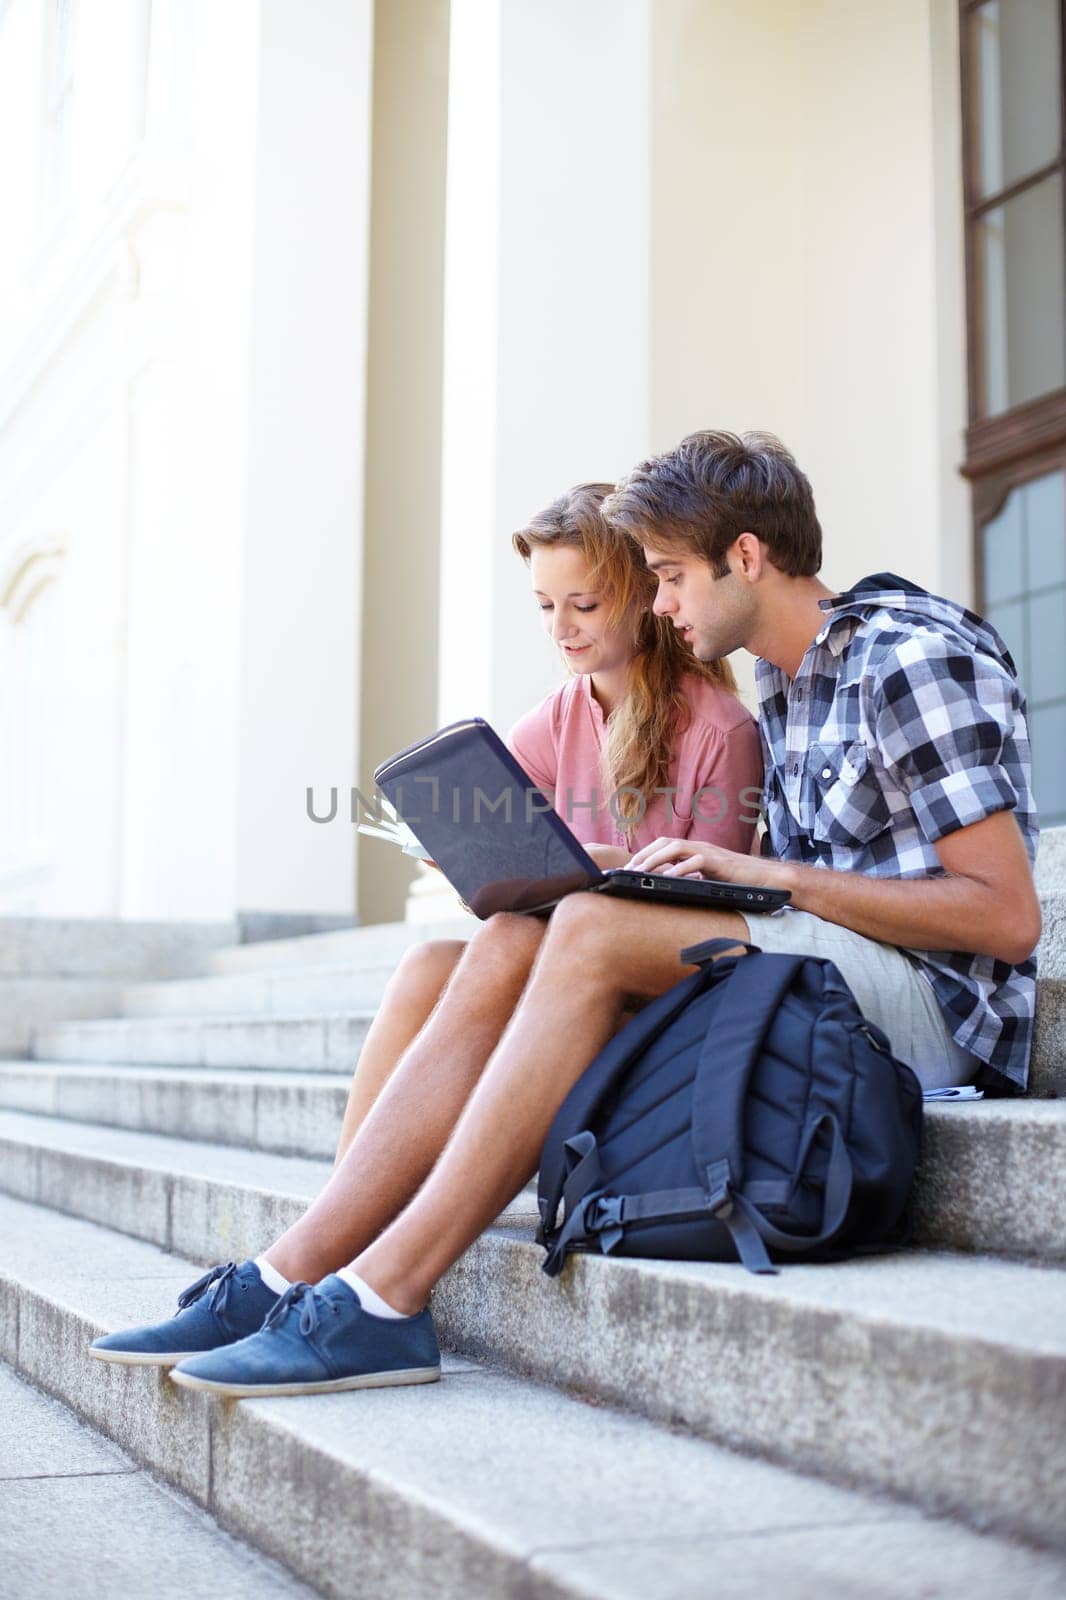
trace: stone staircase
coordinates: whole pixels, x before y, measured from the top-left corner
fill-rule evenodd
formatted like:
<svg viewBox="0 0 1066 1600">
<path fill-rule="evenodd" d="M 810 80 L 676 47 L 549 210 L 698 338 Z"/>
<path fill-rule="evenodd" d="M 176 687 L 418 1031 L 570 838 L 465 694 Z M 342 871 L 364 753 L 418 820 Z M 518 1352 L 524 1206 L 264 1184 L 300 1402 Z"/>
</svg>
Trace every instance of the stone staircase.
<svg viewBox="0 0 1066 1600">
<path fill-rule="evenodd" d="M 209 1263 L 257 1252 L 299 1212 L 327 1175 L 352 1067 L 385 981 L 401 950 L 425 931 L 399 924 L 239 946 L 204 937 L 174 977 L 144 972 L 114 988 L 111 1016 L 40 1021 L 23 1056 L 0 1062 L 0 1355 L 234 1530 L 326 1595 L 675 1599 L 703 1597 L 1062 1597 L 1066 1586 L 1066 1128 L 1066 915 L 1066 829 L 1046 835 L 1039 864 L 1045 920 L 1033 1095 L 1021 1101 L 928 1106 L 916 1248 L 903 1254 L 754 1278 L 737 1267 L 579 1258 L 554 1282 L 541 1275 L 529 1194 L 521 1196 L 440 1284 L 433 1305 L 449 1354 L 441 1386 L 221 1405 L 172 1385 L 156 1371 L 103 1367 L 84 1356 L 96 1333 L 169 1311 L 176 1292 Z M 463 936 L 467 920 L 431 929 Z"/>
</svg>

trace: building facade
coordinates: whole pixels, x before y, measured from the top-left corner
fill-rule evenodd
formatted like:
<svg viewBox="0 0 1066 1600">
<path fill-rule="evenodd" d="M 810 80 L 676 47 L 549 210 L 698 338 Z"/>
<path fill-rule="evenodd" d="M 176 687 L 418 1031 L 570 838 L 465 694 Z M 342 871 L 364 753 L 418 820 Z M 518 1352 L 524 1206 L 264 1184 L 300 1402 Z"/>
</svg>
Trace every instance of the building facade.
<svg viewBox="0 0 1066 1600">
<path fill-rule="evenodd" d="M 1066 423 L 1061 0 L 810 0 L 304 0 L 0 0 L 0 912 L 166 918 L 309 912 L 373 920 L 402 915 L 411 866 L 353 831 L 349 804 L 384 756 L 445 720 L 477 712 L 503 727 L 559 678 L 508 534 L 573 481 L 608 478 L 700 426 L 769 427 L 793 448 L 812 479 L 826 536 L 827 583 L 889 568 L 987 610 L 1012 644 L 1031 700 L 1040 802 L 1046 821 L 1066 819 Z"/>
</svg>

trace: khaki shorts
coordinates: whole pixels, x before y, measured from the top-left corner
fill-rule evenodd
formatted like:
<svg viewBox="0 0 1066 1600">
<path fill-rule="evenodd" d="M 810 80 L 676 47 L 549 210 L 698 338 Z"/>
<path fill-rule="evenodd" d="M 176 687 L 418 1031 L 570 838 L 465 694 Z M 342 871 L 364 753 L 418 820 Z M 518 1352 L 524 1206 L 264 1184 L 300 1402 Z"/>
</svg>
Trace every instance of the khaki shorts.
<svg viewBox="0 0 1066 1600">
<path fill-rule="evenodd" d="M 895 1055 L 912 1067 L 925 1090 L 969 1084 L 978 1068 L 978 1059 L 955 1043 L 934 990 L 923 970 L 905 957 L 896 947 L 878 942 L 807 912 L 783 908 L 775 913 L 747 918 L 751 943 L 766 951 L 809 955 L 832 959 L 850 987 L 862 1012 L 888 1036 Z"/>
</svg>

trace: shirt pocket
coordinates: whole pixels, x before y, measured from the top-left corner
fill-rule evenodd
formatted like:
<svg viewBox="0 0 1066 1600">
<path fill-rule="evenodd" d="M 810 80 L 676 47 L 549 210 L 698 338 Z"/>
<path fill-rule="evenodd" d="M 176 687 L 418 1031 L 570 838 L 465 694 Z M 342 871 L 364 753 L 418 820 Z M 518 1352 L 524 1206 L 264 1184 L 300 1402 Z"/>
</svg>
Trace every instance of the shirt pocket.
<svg viewBox="0 0 1066 1600">
<path fill-rule="evenodd" d="M 815 838 L 826 843 L 846 847 L 866 844 L 890 825 L 891 813 L 866 747 L 860 740 L 847 745 L 811 746 L 808 767 L 812 792 L 812 830 Z"/>
</svg>

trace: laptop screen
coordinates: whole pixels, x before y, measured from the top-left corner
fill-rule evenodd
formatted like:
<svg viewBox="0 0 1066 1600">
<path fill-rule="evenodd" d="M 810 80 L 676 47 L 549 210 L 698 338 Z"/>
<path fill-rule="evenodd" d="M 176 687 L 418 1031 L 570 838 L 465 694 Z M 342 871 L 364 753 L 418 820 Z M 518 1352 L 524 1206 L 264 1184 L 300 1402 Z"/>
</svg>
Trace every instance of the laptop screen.
<svg viewBox="0 0 1066 1600">
<path fill-rule="evenodd" d="M 386 761 L 374 773 L 379 788 L 473 912 L 484 919 L 499 911 L 525 911 L 554 904 L 562 896 L 600 880 L 600 870 L 486 721 L 476 718 L 446 727 Z"/>
</svg>

